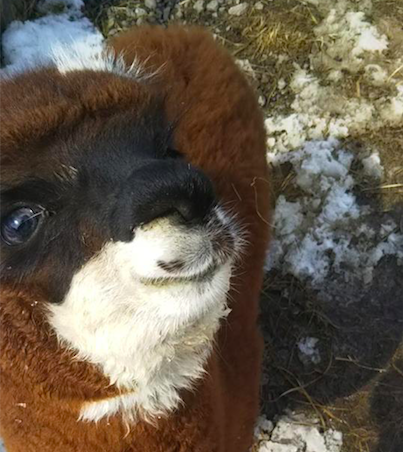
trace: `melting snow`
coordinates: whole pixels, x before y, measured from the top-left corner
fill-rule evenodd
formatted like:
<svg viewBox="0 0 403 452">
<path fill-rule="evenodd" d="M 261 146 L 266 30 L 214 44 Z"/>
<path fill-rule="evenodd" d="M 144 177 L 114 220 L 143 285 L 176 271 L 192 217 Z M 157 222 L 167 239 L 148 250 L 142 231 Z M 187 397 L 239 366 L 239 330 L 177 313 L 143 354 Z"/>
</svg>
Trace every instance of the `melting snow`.
<svg viewBox="0 0 403 452">
<path fill-rule="evenodd" d="M 353 190 L 356 184 L 351 172 L 351 165 L 354 158 L 353 154 L 342 148 L 337 139 L 330 138 L 324 141 L 308 142 L 299 150 L 287 153 L 269 154 L 270 161 L 275 167 L 289 161 L 293 166 L 296 176 L 292 183 L 300 189 L 301 195 L 291 201 L 281 194 L 277 200 L 274 216 L 274 237 L 267 261 L 267 270 L 275 268 L 285 273 L 289 273 L 303 280 L 309 279 L 313 285 L 318 287 L 332 271 L 343 276 L 347 283 L 359 278 L 364 284 L 371 283 L 374 268 L 384 255 L 395 255 L 398 259 L 398 264 L 403 264 L 403 235 L 399 233 L 397 225 L 391 222 L 389 226 L 390 230 L 387 234 L 381 224 L 377 229 L 368 225 L 368 217 L 371 212 L 371 207 L 358 203 Z M 377 153 L 361 160 L 365 173 L 371 176 L 379 177 L 383 174 Z"/>
<path fill-rule="evenodd" d="M 317 346 L 319 339 L 311 337 L 305 337 L 300 340 L 297 345 L 300 359 L 304 362 L 311 362 L 314 364 L 318 364 L 321 360 L 320 353 Z"/>
<path fill-rule="evenodd" d="M 31 67 L 47 63 L 51 58 L 56 48 L 71 44 L 78 44 L 82 48 L 102 48 L 103 37 L 90 21 L 81 11 L 84 4 L 82 0 L 45 0 L 39 4 L 39 10 L 43 13 L 50 13 L 56 6 L 65 5 L 64 11 L 60 14 L 50 14 L 35 20 L 22 22 L 16 21 L 12 22 L 4 33 L 2 42 L 3 46 L 4 58 L 7 68 L 2 70 L 3 75 L 23 71 Z"/>
<path fill-rule="evenodd" d="M 302 67 L 296 64 L 290 87 L 295 96 L 291 106 L 292 112 L 287 115 L 271 115 L 266 120 L 266 126 L 269 137 L 268 146 L 274 152 L 284 152 L 299 148 L 308 140 L 322 140 L 328 137 L 344 138 L 354 133 L 380 129 L 386 125 L 395 125 L 403 120 L 403 86 L 392 86 L 390 75 L 402 66 L 403 58 L 390 62 L 384 54 L 389 45 L 387 37 L 379 32 L 376 27 L 368 22 L 364 11 L 354 11 L 351 3 L 345 0 L 332 1 L 328 0 L 304 0 L 322 9 L 325 19 L 314 28 L 314 32 L 321 45 L 321 50 L 312 56 L 309 67 Z M 337 83 L 343 80 L 343 72 L 357 73 L 362 70 L 367 81 L 375 86 L 389 87 L 391 92 L 373 101 L 369 101 L 363 97 L 347 98 Z M 323 83 L 314 73 L 318 70 L 327 74 L 328 80 L 335 83 Z M 372 3 L 368 0 L 360 4 L 361 10 L 370 10 Z M 281 87 L 285 81 L 280 79 Z"/>
<path fill-rule="evenodd" d="M 364 12 L 371 9 L 371 0 L 360 4 L 361 11 L 354 11 L 354 6 L 346 0 L 330 1 L 305 0 L 322 9 L 325 19 L 313 30 L 322 43 L 322 50 L 311 57 L 311 67 L 301 67 L 295 64 L 295 70 L 290 82 L 290 87 L 295 96 L 291 106 L 292 112 L 287 115 L 271 115 L 265 121 L 268 136 L 269 160 L 275 168 L 287 162 L 292 165 L 296 176 L 292 182 L 300 194 L 292 200 L 281 194 L 277 200 L 274 218 L 274 238 L 268 258 L 267 266 L 309 281 L 315 286 L 320 286 L 328 276 L 335 273 L 342 275 L 347 283 L 358 279 L 365 284 L 371 282 L 374 268 L 385 255 L 397 256 L 397 264 L 403 264 L 403 237 L 395 223 L 390 223 L 390 232 L 385 234 L 382 224 L 374 228 L 369 223 L 370 207 L 358 202 L 355 193 L 357 183 L 351 169 L 353 158 L 361 164 L 361 175 L 380 183 L 384 172 L 378 152 L 355 156 L 338 141 L 355 133 L 379 130 L 388 125 L 397 125 L 403 122 L 403 86 L 390 87 L 390 73 L 395 67 L 388 67 L 387 60 L 383 53 L 388 47 L 387 37 L 379 33 L 376 27 L 368 22 Z M 391 94 L 382 96 L 373 102 L 362 97 L 350 98 L 345 96 L 338 83 L 343 77 L 343 71 L 356 72 L 362 69 L 368 80 L 376 86 L 389 86 Z M 313 73 L 318 69 L 326 70 L 335 83 L 325 84 Z M 400 60 L 394 64 L 402 65 Z"/>
<path fill-rule="evenodd" d="M 308 416 L 302 413 L 298 414 L 289 412 L 278 418 L 275 425 L 264 417 L 259 418 L 255 432 L 255 436 L 257 440 L 256 452 L 340 452 L 342 445 L 342 434 L 336 430 L 330 429 L 321 434 L 321 426 L 316 418 Z"/>
</svg>

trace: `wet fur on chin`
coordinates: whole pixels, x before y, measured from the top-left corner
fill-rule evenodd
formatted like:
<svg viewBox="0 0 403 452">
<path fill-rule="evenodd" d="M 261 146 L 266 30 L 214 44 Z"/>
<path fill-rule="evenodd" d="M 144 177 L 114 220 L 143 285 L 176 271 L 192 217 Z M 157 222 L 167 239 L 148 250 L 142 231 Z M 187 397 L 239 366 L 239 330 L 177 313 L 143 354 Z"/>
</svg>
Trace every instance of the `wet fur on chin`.
<svg viewBox="0 0 403 452">
<path fill-rule="evenodd" d="M 137 82 L 134 77 L 112 72 L 78 70 L 59 72 L 56 67 L 23 74 L 3 81 L 0 137 L 2 145 L 2 183 L 6 189 L 24 180 L 34 170 L 40 180 L 46 171 L 54 171 L 53 155 L 65 154 L 67 144 L 76 150 L 85 149 L 87 138 L 96 141 L 86 154 L 91 157 L 95 150 L 104 152 L 113 182 L 114 161 L 108 154 L 111 149 L 125 159 L 135 136 L 130 124 L 147 110 L 154 119 L 156 93 L 163 101 L 169 121 L 176 122 L 175 144 L 190 163 L 202 169 L 212 180 L 218 199 L 226 211 L 235 212 L 239 221 L 246 229 L 248 242 L 230 284 L 228 296 L 198 317 L 208 326 L 206 347 L 201 339 L 203 327 L 188 336 L 189 343 L 195 338 L 203 350 L 181 389 L 167 390 L 166 406 L 177 407 L 166 416 L 154 418 L 154 426 L 138 418 L 137 388 L 127 383 L 133 376 L 114 385 L 122 374 L 105 376 L 101 363 L 94 365 L 97 358 L 77 359 L 77 349 L 65 338 L 59 338 L 49 323 L 49 291 L 54 295 L 50 311 L 61 309 L 75 274 L 106 246 L 73 211 L 65 218 L 48 217 L 63 234 L 43 236 L 49 250 L 60 254 L 60 260 L 50 260 L 44 251 L 31 246 L 16 259 L 6 253 L 2 257 L 0 328 L 0 427 L 8 452 L 75 452 L 79 451 L 142 452 L 245 452 L 251 446 L 255 421 L 259 411 L 259 388 L 262 339 L 257 324 L 259 294 L 262 282 L 262 271 L 269 234 L 269 192 L 263 119 L 253 92 L 229 55 L 217 45 L 209 34 L 198 28 L 170 27 L 166 30 L 158 27 L 141 27 L 110 41 L 116 55 L 123 55 L 126 69 L 135 61 L 141 66 L 142 74 L 151 74 L 160 69 L 154 77 Z M 73 185 L 82 166 L 67 161 L 50 186 L 24 186 L 24 196 L 43 196 L 51 202 L 63 199 L 64 191 L 57 188 L 67 179 Z M 141 131 L 151 127 L 162 131 L 157 144 L 164 141 L 166 125 L 152 120 L 143 122 Z M 82 251 L 74 256 L 68 254 L 72 244 Z M 81 235 L 70 235 L 74 225 L 80 226 Z M 151 373 L 145 368 L 144 386 Z M 128 429 L 126 420 L 137 418 Z M 146 140 L 140 146 L 156 146 Z M 157 401 L 149 409 L 161 408 Z M 96 202 L 94 212 L 101 211 Z"/>
</svg>

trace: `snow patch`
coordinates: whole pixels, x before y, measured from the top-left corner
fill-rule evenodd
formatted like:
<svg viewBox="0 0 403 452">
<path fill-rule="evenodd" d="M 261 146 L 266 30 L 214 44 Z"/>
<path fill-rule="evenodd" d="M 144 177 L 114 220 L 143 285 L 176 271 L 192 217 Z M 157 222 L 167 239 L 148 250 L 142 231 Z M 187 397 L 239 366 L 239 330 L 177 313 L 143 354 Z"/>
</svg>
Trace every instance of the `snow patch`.
<svg viewBox="0 0 403 452">
<path fill-rule="evenodd" d="M 371 24 L 364 11 L 371 10 L 372 3 L 360 4 L 361 11 L 354 11 L 351 3 L 345 0 L 331 1 L 305 0 L 323 10 L 325 17 L 313 30 L 320 44 L 320 50 L 310 56 L 310 64 L 303 67 L 294 63 L 295 69 L 289 84 L 295 100 L 290 104 L 291 111 L 288 115 L 278 114 L 269 115 L 265 122 L 268 135 L 268 146 L 272 151 L 283 152 L 300 148 L 307 140 L 321 140 L 333 137 L 341 139 L 351 135 L 380 130 L 387 125 L 396 126 L 403 120 L 403 86 L 395 85 L 391 77 L 402 66 L 403 58 L 390 62 L 385 53 L 389 44 L 386 35 L 380 33 L 375 25 Z M 360 95 L 359 90 L 356 95 L 346 96 L 341 84 L 346 73 L 358 73 L 363 72 L 363 78 L 369 83 L 377 87 L 386 86 L 390 92 L 375 99 L 368 99 Z M 317 71 L 327 75 L 327 80 L 320 80 L 316 75 Z M 280 91 L 286 84 L 279 80 Z"/>
<path fill-rule="evenodd" d="M 389 99 L 386 99 L 383 107 L 381 111 L 381 116 L 385 121 L 389 121 L 393 125 L 398 125 L 402 123 L 403 119 L 403 85 L 399 85 L 401 86 L 397 86 L 397 96 Z"/>
<path fill-rule="evenodd" d="M 321 60 L 320 64 L 328 68 L 333 68 L 339 70 L 344 69 L 350 72 L 358 72 L 367 63 L 367 58 L 371 58 L 370 53 L 380 53 L 384 51 L 388 48 L 388 41 L 386 36 L 379 33 L 376 27 L 368 22 L 364 12 L 360 11 L 350 11 L 346 9 L 352 7 L 345 2 L 337 1 L 334 9 L 333 7 L 327 16 L 314 30 L 315 35 L 326 49 L 318 55 Z"/>
<path fill-rule="evenodd" d="M 299 353 L 300 358 L 304 364 L 310 362 L 314 364 L 320 363 L 321 361 L 320 353 L 317 346 L 319 339 L 311 337 L 307 337 L 300 339 L 297 345 Z"/>
<path fill-rule="evenodd" d="M 307 70 L 295 65 L 295 72 L 289 86 L 296 96 L 291 105 L 292 112 L 288 115 L 278 115 L 270 116 L 264 121 L 269 138 L 268 146 L 271 151 L 284 152 L 301 147 L 307 140 L 320 140 L 330 136 L 338 138 L 343 138 L 348 136 L 351 130 L 364 129 L 373 121 L 375 107 L 364 99 L 346 99 L 336 94 L 332 86 L 322 86 L 317 78 Z"/>
<path fill-rule="evenodd" d="M 296 96 L 291 104 L 291 113 L 287 115 L 276 114 L 266 117 L 265 124 L 268 135 L 267 145 L 271 152 L 285 152 L 300 148 L 307 140 L 322 140 L 329 137 L 340 138 L 345 138 L 354 133 L 362 133 L 379 130 L 388 125 L 396 125 L 403 121 L 403 86 L 396 86 L 394 94 L 383 96 L 371 102 L 363 97 L 351 98 L 345 98 L 334 85 L 324 86 L 315 75 L 295 64 L 295 70 L 289 86 Z"/>
<path fill-rule="evenodd" d="M 255 430 L 256 446 L 256 452 L 340 452 L 342 447 L 343 442 L 342 433 L 336 430 L 329 429 L 322 433 L 320 427 L 319 420 L 300 413 L 300 414 L 289 412 L 277 419 L 275 425 L 264 417 L 260 417 Z"/>
<path fill-rule="evenodd" d="M 268 256 L 266 268 L 279 270 L 284 273 L 289 273 L 302 280 L 309 279 L 314 287 L 319 287 L 330 274 L 339 274 L 348 283 L 359 280 L 364 284 L 371 283 L 374 268 L 385 255 L 395 255 L 399 264 L 403 263 L 403 234 L 399 233 L 397 224 L 390 224 L 390 230 L 387 234 L 382 226 L 374 229 L 366 223 L 371 210 L 369 206 L 359 204 L 353 190 L 356 182 L 350 170 L 354 155 L 342 148 L 338 140 L 332 138 L 324 141 L 307 142 L 300 150 L 288 153 L 269 154 L 269 159 L 274 167 L 288 162 L 292 164 L 295 175 L 292 184 L 301 192 L 297 199 L 289 200 L 282 194 L 278 198 L 274 214 L 274 238 Z M 379 177 L 382 173 L 378 153 L 361 160 L 367 175 Z"/>
<path fill-rule="evenodd" d="M 363 165 L 363 173 L 367 176 L 376 179 L 382 179 L 384 174 L 384 170 L 381 164 L 380 156 L 378 152 L 373 152 L 371 155 L 361 160 L 361 164 Z"/>
<path fill-rule="evenodd" d="M 7 67 L 1 71 L 2 75 L 10 75 L 21 72 L 36 66 L 49 64 L 52 60 L 56 49 L 71 47 L 78 47 L 85 51 L 87 55 L 91 53 L 102 52 L 103 48 L 103 38 L 101 34 L 81 11 L 84 3 L 80 0 L 46 0 L 39 5 L 40 11 L 44 13 L 53 10 L 58 5 L 65 6 L 61 14 L 50 14 L 35 20 L 22 22 L 16 21 L 12 22 L 3 34 L 3 44 L 4 60 Z"/>
<path fill-rule="evenodd" d="M 256 75 L 255 71 L 252 66 L 249 60 L 247 59 L 238 59 L 235 61 L 239 68 L 248 76 L 253 79 L 256 79 Z"/>
</svg>

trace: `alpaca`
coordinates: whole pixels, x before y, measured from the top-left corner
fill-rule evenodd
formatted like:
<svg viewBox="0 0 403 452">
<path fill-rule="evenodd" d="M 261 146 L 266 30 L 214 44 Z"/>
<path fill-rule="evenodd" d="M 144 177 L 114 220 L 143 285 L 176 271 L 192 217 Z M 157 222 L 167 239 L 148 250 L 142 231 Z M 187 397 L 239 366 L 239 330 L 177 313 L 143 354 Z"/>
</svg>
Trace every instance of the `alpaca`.
<svg viewBox="0 0 403 452">
<path fill-rule="evenodd" d="M 263 119 L 253 92 L 229 55 L 203 29 L 175 26 L 167 27 L 139 27 L 112 40 L 103 54 L 75 48 L 56 50 L 52 63 L 2 80 L 1 138 L 1 282 L 0 433 L 9 452 L 246 452 L 251 445 L 258 410 L 262 338 L 257 323 L 259 294 L 262 282 L 264 258 L 269 236 L 269 192 Z"/>
</svg>

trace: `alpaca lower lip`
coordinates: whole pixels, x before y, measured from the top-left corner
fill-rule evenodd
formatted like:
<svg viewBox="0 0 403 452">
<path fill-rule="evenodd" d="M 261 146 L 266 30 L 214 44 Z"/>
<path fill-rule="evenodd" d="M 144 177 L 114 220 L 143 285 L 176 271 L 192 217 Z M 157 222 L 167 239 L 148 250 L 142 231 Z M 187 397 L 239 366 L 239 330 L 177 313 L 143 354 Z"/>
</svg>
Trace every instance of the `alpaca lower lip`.
<svg viewBox="0 0 403 452">
<path fill-rule="evenodd" d="M 212 263 L 207 269 L 200 273 L 194 275 L 188 276 L 176 276 L 153 278 L 142 278 L 141 281 L 143 284 L 161 287 L 164 286 L 177 284 L 196 283 L 202 283 L 209 282 L 213 277 L 217 271 L 219 265 L 216 263 Z"/>
</svg>

